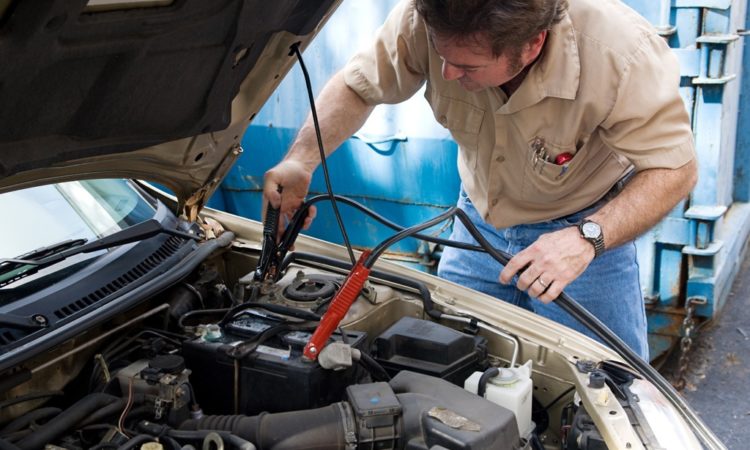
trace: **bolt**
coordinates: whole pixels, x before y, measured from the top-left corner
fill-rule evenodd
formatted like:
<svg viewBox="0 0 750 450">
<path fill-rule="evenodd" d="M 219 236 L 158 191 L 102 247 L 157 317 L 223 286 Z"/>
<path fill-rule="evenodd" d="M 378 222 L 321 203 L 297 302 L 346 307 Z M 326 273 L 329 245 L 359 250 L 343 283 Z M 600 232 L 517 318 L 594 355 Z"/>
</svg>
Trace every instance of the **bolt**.
<svg viewBox="0 0 750 450">
<path fill-rule="evenodd" d="M 594 371 L 589 373 L 589 382 L 588 387 L 595 389 L 600 389 L 604 387 L 605 383 L 605 375 L 598 371 Z"/>
<path fill-rule="evenodd" d="M 316 354 L 317 352 L 317 350 L 315 346 L 310 346 L 309 348 L 309 352 L 312 354 Z"/>
<path fill-rule="evenodd" d="M 46 318 L 42 315 L 37 314 L 32 317 L 32 320 L 41 325 L 47 325 L 48 322 Z"/>
<path fill-rule="evenodd" d="M 575 363 L 575 364 L 579 372 L 583 373 L 587 373 L 591 372 L 596 369 L 597 365 L 594 361 L 588 360 L 582 360 Z"/>
</svg>

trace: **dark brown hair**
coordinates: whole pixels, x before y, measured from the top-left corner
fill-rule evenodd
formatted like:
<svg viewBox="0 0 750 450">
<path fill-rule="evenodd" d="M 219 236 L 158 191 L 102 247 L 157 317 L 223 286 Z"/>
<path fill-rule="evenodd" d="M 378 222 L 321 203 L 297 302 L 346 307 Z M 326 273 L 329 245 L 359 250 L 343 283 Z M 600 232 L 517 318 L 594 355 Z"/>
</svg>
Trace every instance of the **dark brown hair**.
<svg viewBox="0 0 750 450">
<path fill-rule="evenodd" d="M 512 53 L 519 51 L 521 47 L 539 33 L 550 28 L 561 20 L 568 6 L 568 0 L 415 0 L 416 9 L 427 25 L 431 33 L 442 37 L 461 40 L 478 39 L 487 39 L 491 45 L 494 56 L 499 56 L 507 50 Z"/>
</svg>

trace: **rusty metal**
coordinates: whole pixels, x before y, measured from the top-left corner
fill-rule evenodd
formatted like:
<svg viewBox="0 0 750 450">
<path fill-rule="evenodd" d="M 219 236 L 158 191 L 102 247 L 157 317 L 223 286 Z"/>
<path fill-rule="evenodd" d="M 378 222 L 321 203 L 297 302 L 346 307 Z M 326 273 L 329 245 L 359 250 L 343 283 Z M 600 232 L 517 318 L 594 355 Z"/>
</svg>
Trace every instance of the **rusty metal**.
<svg viewBox="0 0 750 450">
<path fill-rule="evenodd" d="M 685 376 L 689 362 L 689 354 L 693 341 L 693 334 L 695 330 L 695 324 L 694 315 L 696 306 L 705 305 L 708 300 L 704 297 L 691 297 L 687 299 L 685 307 L 686 313 L 682 326 L 683 330 L 682 337 L 680 341 L 680 353 L 677 370 L 675 377 L 674 385 L 676 389 L 680 390 L 684 389 L 686 382 Z"/>
</svg>

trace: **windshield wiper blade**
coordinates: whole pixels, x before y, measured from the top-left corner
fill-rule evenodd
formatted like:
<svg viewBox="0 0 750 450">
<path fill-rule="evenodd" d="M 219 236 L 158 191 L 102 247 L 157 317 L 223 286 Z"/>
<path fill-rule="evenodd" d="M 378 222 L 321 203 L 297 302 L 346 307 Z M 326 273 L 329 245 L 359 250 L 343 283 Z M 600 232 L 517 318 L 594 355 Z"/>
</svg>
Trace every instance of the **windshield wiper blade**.
<svg viewBox="0 0 750 450">
<path fill-rule="evenodd" d="M 39 248 L 30 252 L 17 256 L 11 260 L 22 260 L 26 261 L 31 260 L 37 260 L 77 246 L 85 244 L 88 240 L 84 238 L 77 239 L 71 239 L 67 240 L 47 246 Z M 0 264 L 5 261 L 7 260 L 0 260 Z"/>
<path fill-rule="evenodd" d="M 8 280 L 13 279 L 23 274 L 29 275 L 34 270 L 41 260 L 72 248 L 85 244 L 89 240 L 82 238 L 77 239 L 71 239 L 36 249 L 30 252 L 12 258 L 0 259 L 0 286 L 5 285 Z"/>
<path fill-rule="evenodd" d="M 127 244 L 150 238 L 162 233 L 187 239 L 200 240 L 199 236 L 182 231 L 165 228 L 159 220 L 150 219 L 99 239 L 71 247 L 71 242 L 67 241 L 58 245 L 66 244 L 67 248 L 54 252 L 48 252 L 47 256 L 36 259 L 28 257 L 38 252 L 36 251 L 23 255 L 24 259 L 8 259 L 0 260 L 0 287 L 4 286 L 44 268 L 55 264 L 69 257 L 82 253 L 87 253 Z M 72 240 L 73 244 L 78 240 Z"/>
</svg>

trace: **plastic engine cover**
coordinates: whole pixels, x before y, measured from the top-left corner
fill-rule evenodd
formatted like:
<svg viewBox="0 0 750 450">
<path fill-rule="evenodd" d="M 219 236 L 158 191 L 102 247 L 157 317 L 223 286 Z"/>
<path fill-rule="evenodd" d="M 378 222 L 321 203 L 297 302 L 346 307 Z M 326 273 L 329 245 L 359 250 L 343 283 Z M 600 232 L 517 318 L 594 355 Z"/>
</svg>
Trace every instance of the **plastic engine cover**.
<svg viewBox="0 0 750 450">
<path fill-rule="evenodd" d="M 407 317 L 403 317 L 375 339 L 372 349 L 373 357 L 393 376 L 401 370 L 409 370 L 445 379 L 455 384 L 463 385 L 465 379 L 475 371 L 483 371 L 487 365 L 486 339 L 478 336 L 472 336 L 430 321 Z"/>
<path fill-rule="evenodd" d="M 436 448 L 457 449 L 461 450 L 490 449 L 515 450 L 525 448 L 525 444 L 520 438 L 514 414 L 509 410 L 484 399 L 444 380 L 408 371 L 402 371 L 389 382 L 403 409 L 402 435 L 408 439 L 404 448 L 411 450 L 426 450 Z"/>
</svg>

